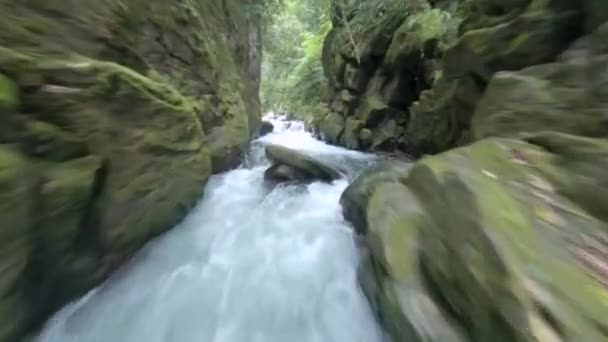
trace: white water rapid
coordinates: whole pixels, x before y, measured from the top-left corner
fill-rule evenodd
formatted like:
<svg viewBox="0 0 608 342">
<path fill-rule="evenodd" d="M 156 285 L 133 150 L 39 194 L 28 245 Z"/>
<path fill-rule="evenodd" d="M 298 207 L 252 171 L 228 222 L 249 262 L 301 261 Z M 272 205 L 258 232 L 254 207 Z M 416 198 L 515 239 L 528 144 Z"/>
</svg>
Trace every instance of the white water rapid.
<svg viewBox="0 0 608 342">
<path fill-rule="evenodd" d="M 308 185 L 282 185 L 273 189 L 263 182 L 263 172 L 270 165 L 264 156 L 263 145 L 270 143 L 280 144 L 310 153 L 345 170 L 351 176 L 373 160 L 370 156 L 327 145 L 315 139 L 299 123 L 278 119 L 272 119 L 276 131 L 254 142 L 242 168 L 212 178 L 206 187 L 205 196 L 181 224 L 143 249 L 132 262 L 101 286 L 62 310 L 49 322 L 34 342 L 382 342 L 383 337 L 356 279 L 358 252 L 351 229 L 343 220 L 338 199 L 349 181 L 342 179 L 331 184 L 315 183 Z"/>
</svg>

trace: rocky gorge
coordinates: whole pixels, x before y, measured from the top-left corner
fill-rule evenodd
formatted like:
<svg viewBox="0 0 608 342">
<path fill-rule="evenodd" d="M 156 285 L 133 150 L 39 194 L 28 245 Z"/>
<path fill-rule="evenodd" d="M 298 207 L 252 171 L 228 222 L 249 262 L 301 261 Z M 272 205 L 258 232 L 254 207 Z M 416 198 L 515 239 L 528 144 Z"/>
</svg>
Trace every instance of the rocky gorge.
<svg viewBox="0 0 608 342">
<path fill-rule="evenodd" d="M 277 93 L 292 85 L 308 109 L 294 114 L 308 124 L 272 115 L 261 121 L 262 44 L 279 38 L 296 47 L 285 59 L 297 60 L 298 47 L 289 30 L 303 23 L 277 20 L 284 37 L 267 28 L 272 5 L 302 12 L 295 1 L 251 0 L 0 0 L 0 342 L 197 342 L 201 341 L 394 342 L 608 342 L 608 45 L 608 3 L 601 0 L 330 0 L 323 16 L 317 7 L 307 13 L 323 35 L 307 41 L 314 53 L 300 59 L 289 82 L 268 86 Z"/>
<path fill-rule="evenodd" d="M 387 163 L 365 173 L 346 190 L 341 199 L 345 216 L 364 239 L 368 251 L 359 270 L 360 281 L 381 322 L 395 341 L 608 341 L 607 260 L 608 245 L 606 161 L 608 157 L 607 75 L 608 7 L 603 1 L 476 0 L 472 1 L 334 2 L 333 28 L 325 39 L 323 63 L 328 85 L 324 107 L 311 123 L 327 142 L 358 149 L 401 152 L 420 158 L 415 164 Z"/>
</svg>

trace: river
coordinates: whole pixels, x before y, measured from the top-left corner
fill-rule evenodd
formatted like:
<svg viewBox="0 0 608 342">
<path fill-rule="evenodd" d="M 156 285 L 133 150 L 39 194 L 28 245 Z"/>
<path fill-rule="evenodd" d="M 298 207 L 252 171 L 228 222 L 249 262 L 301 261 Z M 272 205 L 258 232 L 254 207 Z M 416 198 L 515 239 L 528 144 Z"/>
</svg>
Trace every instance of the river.
<svg viewBox="0 0 608 342">
<path fill-rule="evenodd" d="M 353 232 L 342 216 L 339 199 L 349 180 L 374 160 L 372 156 L 327 145 L 308 134 L 301 123 L 274 118 L 275 131 L 253 142 L 242 166 L 235 170 L 212 177 L 206 187 L 204 198 L 179 225 L 141 250 L 132 261 L 102 285 L 57 313 L 34 341 L 39 342 L 374 342 L 383 340 L 382 333 L 357 282 L 356 273 L 359 257 Z M 263 172 L 269 166 L 262 149 L 269 143 L 280 144 L 306 152 L 341 168 L 349 176 L 332 184 L 286 185 L 272 187 L 263 181 Z"/>
</svg>

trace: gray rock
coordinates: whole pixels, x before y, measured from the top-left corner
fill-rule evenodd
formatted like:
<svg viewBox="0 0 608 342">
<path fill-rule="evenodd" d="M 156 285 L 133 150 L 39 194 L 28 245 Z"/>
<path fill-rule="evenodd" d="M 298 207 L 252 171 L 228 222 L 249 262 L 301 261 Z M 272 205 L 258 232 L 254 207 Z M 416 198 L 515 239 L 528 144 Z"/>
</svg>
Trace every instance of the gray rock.
<svg viewBox="0 0 608 342">
<path fill-rule="evenodd" d="M 277 145 L 268 145 L 265 150 L 266 156 L 273 162 L 273 166 L 266 171 L 265 178 L 283 181 L 287 180 L 302 181 L 309 181 L 318 180 L 330 182 L 341 177 L 341 173 L 331 167 L 324 164 L 316 159 L 301 152 Z"/>
<path fill-rule="evenodd" d="M 367 230 L 367 225 L 366 210 L 368 202 L 371 196 L 380 185 L 388 183 L 398 183 L 406 178 L 412 164 L 400 161 L 392 161 L 379 164 L 361 174 L 344 192 L 341 197 L 340 202 L 343 208 L 344 217 L 352 223 L 355 229 L 358 234 L 364 234 Z"/>
<path fill-rule="evenodd" d="M 273 132 L 274 130 L 274 125 L 271 123 L 267 121 L 262 121 L 262 122 L 259 129 L 258 130 L 258 136 L 261 137 Z"/>
</svg>

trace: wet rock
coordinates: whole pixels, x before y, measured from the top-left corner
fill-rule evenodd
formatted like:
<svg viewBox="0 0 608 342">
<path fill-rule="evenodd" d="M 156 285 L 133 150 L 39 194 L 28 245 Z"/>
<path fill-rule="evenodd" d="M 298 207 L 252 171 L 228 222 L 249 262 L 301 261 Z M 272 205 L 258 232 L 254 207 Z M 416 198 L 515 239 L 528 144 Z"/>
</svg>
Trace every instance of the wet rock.
<svg viewBox="0 0 608 342">
<path fill-rule="evenodd" d="M 371 130 L 366 128 L 364 128 L 360 131 L 359 138 L 361 148 L 366 149 L 370 147 L 372 145 L 373 141 L 373 134 Z"/>
<path fill-rule="evenodd" d="M 373 129 L 372 148 L 378 150 L 387 151 L 394 150 L 396 146 L 398 139 L 404 131 L 403 127 L 394 119 L 388 119 L 378 126 L 377 128 Z"/>
<path fill-rule="evenodd" d="M 602 5 L 591 0 L 583 2 L 518 0 L 506 1 L 482 0 L 467 3 L 457 41 L 445 51 L 440 48 L 441 39 L 418 40 L 429 27 L 400 26 L 383 60 L 389 70 L 376 71 L 352 114 L 369 130 L 370 146 L 404 149 L 419 156 L 449 151 L 422 159 L 411 168 L 396 171 L 372 170 L 359 177 L 344 193 L 341 200 L 344 214 L 364 240 L 366 248 L 359 272 L 359 281 L 384 327 L 395 341 L 608 341 L 606 289 L 608 262 L 608 198 L 605 172 L 608 155 L 606 60 L 608 24 L 600 25 L 606 18 Z M 403 99 L 415 92 L 402 73 L 397 85 L 392 70 L 418 64 L 415 68 L 428 68 L 418 76 L 428 77 L 430 87 L 409 108 Z M 443 57 L 440 69 L 428 64 L 427 54 Z M 399 121 L 400 115 L 386 110 L 397 106 L 410 116 Z M 415 12 L 404 19 L 406 23 L 422 12 Z M 396 100 L 394 88 L 406 93 Z M 583 37 L 585 27 L 593 33 Z"/>
<path fill-rule="evenodd" d="M 344 126 L 345 122 L 344 117 L 337 113 L 331 112 L 322 118 L 318 124 L 318 129 L 324 140 L 332 144 L 338 144 L 341 136 L 344 130 Z"/>
<path fill-rule="evenodd" d="M 556 12 L 551 8 L 559 0 L 550 1 L 540 9 L 530 9 L 513 20 L 494 26 L 471 30 L 459 38 L 456 44 L 446 51 L 444 62 L 444 72 L 447 77 L 462 76 L 470 72 L 486 82 L 498 71 L 505 70 L 517 70 L 527 66 L 548 62 L 568 47 L 570 43 L 580 35 L 578 28 L 580 21 L 579 13 L 575 9 Z"/>
<path fill-rule="evenodd" d="M 280 180 L 288 179 L 291 180 L 303 180 L 307 181 L 318 180 L 330 182 L 341 177 L 340 172 L 316 159 L 301 152 L 277 145 L 268 145 L 265 150 L 266 156 L 275 164 L 264 174 L 269 178 Z"/>
<path fill-rule="evenodd" d="M 608 53 L 605 49 L 608 39 L 608 23 L 591 35 L 580 40 L 564 53 L 556 62 L 530 67 L 517 72 L 501 72 L 493 78 L 478 106 L 473 119 L 473 130 L 476 138 L 491 136 L 504 136 L 515 137 L 546 130 L 581 136 L 596 137 L 605 135 L 607 119 L 603 113 L 608 109 L 607 92 L 603 90 L 608 86 L 608 80 L 600 73 L 608 67 Z"/>
<path fill-rule="evenodd" d="M 264 179 L 268 181 L 279 182 L 308 182 L 314 180 L 310 174 L 300 171 L 298 168 L 285 164 L 278 163 L 273 165 L 265 171 L 264 175 Z"/>
<path fill-rule="evenodd" d="M 261 137 L 273 132 L 274 130 L 274 125 L 271 123 L 267 121 L 262 121 L 262 122 L 259 129 L 258 128 L 258 132 L 257 136 L 260 137 Z"/>
<path fill-rule="evenodd" d="M 541 169 L 546 178 L 552 182 L 558 192 L 584 208 L 587 212 L 608 223 L 608 176 L 604 170 L 608 164 L 608 138 L 587 138 L 554 132 L 540 132 L 529 136 L 526 140 L 551 152 L 555 155 L 552 165 Z"/>
<path fill-rule="evenodd" d="M 61 129 L 55 125 L 46 122 L 33 120 L 29 120 L 24 123 L 23 132 L 20 141 L 23 149 L 30 155 L 49 160 L 59 162 L 81 157 L 87 155 L 89 150 L 85 140 L 79 138 L 75 135 Z"/>
<path fill-rule="evenodd" d="M 355 111 L 354 116 L 361 121 L 365 123 L 366 126 L 371 127 L 375 127 L 379 124 L 385 119 L 390 116 L 391 112 L 389 107 L 382 98 L 382 97 L 376 94 L 377 95 L 370 95 L 362 98 L 359 106 Z"/>
<path fill-rule="evenodd" d="M 350 63 L 346 65 L 344 73 L 344 86 L 348 89 L 356 93 L 362 93 L 365 89 L 366 86 L 371 76 L 370 71 L 364 68 L 360 68 Z"/>
<path fill-rule="evenodd" d="M 383 3 L 383 15 L 375 17 L 375 22 L 371 26 L 369 22 L 369 17 L 360 14 L 372 13 L 378 10 L 377 3 L 364 1 L 356 1 L 346 4 L 346 11 L 350 11 L 352 14 L 349 19 L 349 26 L 351 30 L 355 29 L 361 32 L 350 32 L 346 29 L 339 30 L 334 42 L 334 51 L 340 54 L 350 61 L 357 62 L 357 64 L 367 66 L 376 62 L 376 58 L 384 55 L 390 44 L 392 35 L 409 12 L 401 10 L 403 4 L 399 1 L 390 0 Z M 352 33 L 357 36 L 356 44 L 352 44 Z"/>
<path fill-rule="evenodd" d="M 94 193 L 101 175 L 102 161 L 97 157 L 90 156 L 84 158 L 76 159 L 55 165 L 46 170 L 42 176 L 40 191 L 39 207 L 36 215 L 39 220 L 36 230 L 36 234 L 39 252 L 44 253 L 51 268 L 56 268 L 52 261 L 64 257 L 69 253 L 69 249 L 76 245 L 76 240 L 82 232 L 83 219 L 90 213 L 94 199 Z"/>
<path fill-rule="evenodd" d="M 237 165 L 259 122 L 259 78 L 261 51 L 258 22 L 241 11 L 242 0 L 226 0 L 223 6 L 209 6 L 200 1 L 173 3 L 158 1 L 105 1 L 84 0 L 76 2 L 0 2 L 0 184 L 0 274 L 0 342 L 18 342 L 27 330 L 39 326 L 53 312 L 103 280 L 142 246 L 177 223 L 198 200 L 211 173 Z"/>
<path fill-rule="evenodd" d="M 342 136 L 342 144 L 346 147 L 350 149 L 359 149 L 361 146 L 359 138 L 362 129 L 364 125 L 364 123 L 351 117 L 346 119 L 344 133 Z"/>
</svg>

